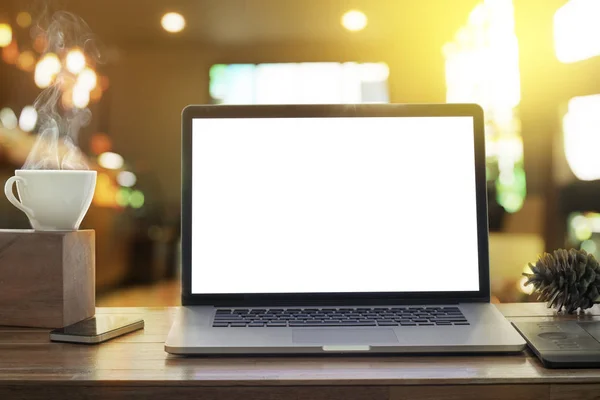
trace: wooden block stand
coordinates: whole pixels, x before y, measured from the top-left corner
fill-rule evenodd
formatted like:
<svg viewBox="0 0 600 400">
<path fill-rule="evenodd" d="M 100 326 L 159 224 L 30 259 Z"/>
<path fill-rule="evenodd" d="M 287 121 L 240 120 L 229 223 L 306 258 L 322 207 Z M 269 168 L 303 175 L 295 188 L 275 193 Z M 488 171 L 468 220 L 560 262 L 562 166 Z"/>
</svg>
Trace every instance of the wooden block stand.
<svg viewBox="0 0 600 400">
<path fill-rule="evenodd" d="M 55 328 L 60 328 L 93 316 L 95 312 L 95 231 L 86 230 L 67 232 L 38 232 L 31 230 L 0 230 L 0 326 L 13 326 Z"/>
</svg>

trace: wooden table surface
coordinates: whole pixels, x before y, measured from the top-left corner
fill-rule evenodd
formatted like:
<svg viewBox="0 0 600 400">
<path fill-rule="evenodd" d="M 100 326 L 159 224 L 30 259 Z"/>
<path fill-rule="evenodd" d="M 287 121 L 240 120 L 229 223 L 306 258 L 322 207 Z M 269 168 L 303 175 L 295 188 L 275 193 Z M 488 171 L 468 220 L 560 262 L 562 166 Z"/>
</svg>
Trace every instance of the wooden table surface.
<svg viewBox="0 0 600 400">
<path fill-rule="evenodd" d="M 565 399 L 600 399 L 600 369 L 547 370 L 528 352 L 516 355 L 454 356 L 305 357 L 199 358 L 171 356 L 164 352 L 164 343 L 175 313 L 175 308 L 97 308 L 97 314 L 137 314 L 145 319 L 145 329 L 99 345 L 62 344 L 49 342 L 48 330 L 7 327 L 0 327 L 0 399 L 25 398 L 76 398 L 147 399 L 153 398 L 170 399 L 375 399 Z M 553 312 L 540 303 L 498 304 L 502 313 L 511 320 L 545 320 L 554 318 Z M 584 315 L 567 317 L 600 321 L 600 307 L 596 305 Z"/>
</svg>

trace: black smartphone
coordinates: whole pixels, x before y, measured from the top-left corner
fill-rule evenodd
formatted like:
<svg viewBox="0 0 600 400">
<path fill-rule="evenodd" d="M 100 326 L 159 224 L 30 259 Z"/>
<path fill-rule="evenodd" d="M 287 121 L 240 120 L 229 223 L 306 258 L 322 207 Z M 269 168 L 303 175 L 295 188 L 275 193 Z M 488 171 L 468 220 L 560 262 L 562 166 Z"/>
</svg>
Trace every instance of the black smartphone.
<svg viewBox="0 0 600 400">
<path fill-rule="evenodd" d="M 50 341 L 90 344 L 100 343 L 121 335 L 135 331 L 144 327 L 144 321 L 137 316 L 133 315 L 97 315 L 93 317 L 63 328 L 57 329 L 50 332 Z"/>
</svg>

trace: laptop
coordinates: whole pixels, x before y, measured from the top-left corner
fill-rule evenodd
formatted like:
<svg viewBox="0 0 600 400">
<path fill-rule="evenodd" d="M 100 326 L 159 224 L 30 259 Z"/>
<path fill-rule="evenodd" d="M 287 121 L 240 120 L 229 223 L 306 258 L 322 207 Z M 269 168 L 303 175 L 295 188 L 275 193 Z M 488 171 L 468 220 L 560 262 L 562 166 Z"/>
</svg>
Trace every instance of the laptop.
<svg viewBox="0 0 600 400">
<path fill-rule="evenodd" d="M 524 348 L 525 341 L 490 302 L 483 112 L 479 106 L 463 104 L 415 105 L 379 105 L 192 106 L 186 107 L 182 116 L 182 301 L 164 347 L 171 354 L 290 354 L 518 352 Z"/>
</svg>

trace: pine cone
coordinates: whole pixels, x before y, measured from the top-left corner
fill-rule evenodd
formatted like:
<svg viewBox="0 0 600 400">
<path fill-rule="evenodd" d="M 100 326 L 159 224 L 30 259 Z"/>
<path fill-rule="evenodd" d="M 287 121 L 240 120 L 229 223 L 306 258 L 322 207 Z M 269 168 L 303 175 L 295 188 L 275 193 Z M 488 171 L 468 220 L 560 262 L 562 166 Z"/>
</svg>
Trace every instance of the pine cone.
<svg viewBox="0 0 600 400">
<path fill-rule="evenodd" d="M 532 274 L 522 273 L 528 278 L 525 285 L 533 284 L 539 300 L 548 302 L 548 307 L 553 307 L 559 311 L 564 308 L 568 314 L 580 309 L 584 310 L 593 306 L 600 293 L 600 265 L 593 255 L 589 254 L 582 250 L 568 250 L 561 249 L 553 252 L 553 254 L 544 253 L 534 265 L 529 264 Z"/>
</svg>

